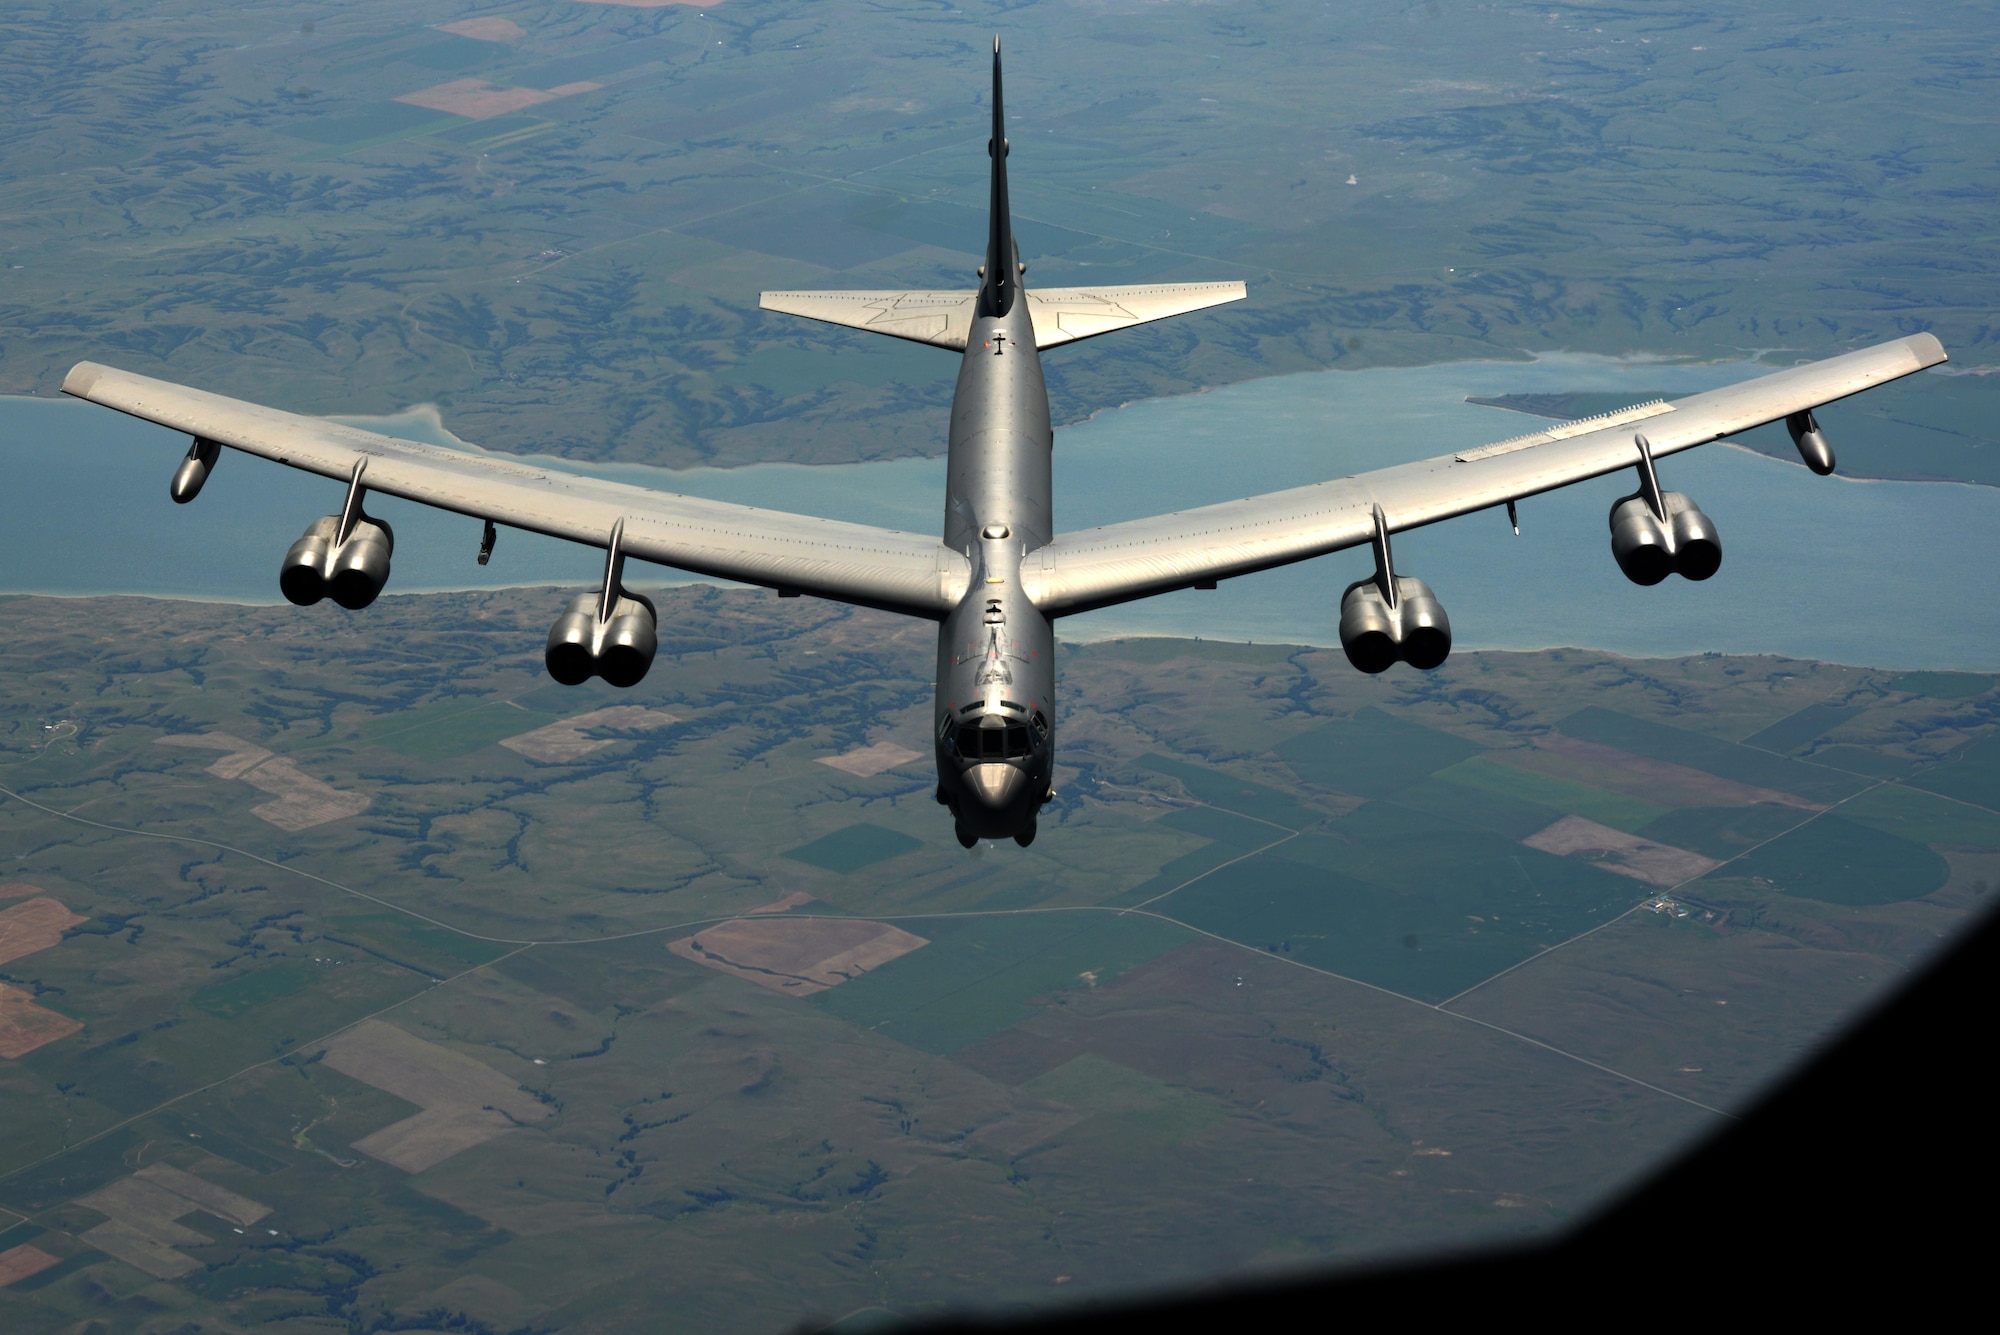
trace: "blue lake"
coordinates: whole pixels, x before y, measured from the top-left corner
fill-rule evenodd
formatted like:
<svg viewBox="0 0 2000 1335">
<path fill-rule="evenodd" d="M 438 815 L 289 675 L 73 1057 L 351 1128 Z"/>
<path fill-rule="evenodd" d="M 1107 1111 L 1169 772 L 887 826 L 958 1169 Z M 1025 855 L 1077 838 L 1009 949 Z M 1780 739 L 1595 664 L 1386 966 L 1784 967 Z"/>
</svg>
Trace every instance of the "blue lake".
<svg viewBox="0 0 2000 1335">
<path fill-rule="evenodd" d="M 1881 667 L 2000 671 L 2000 488 L 1816 478 L 1800 466 L 1719 445 L 1663 462 L 1664 483 L 1694 496 L 1719 526 L 1727 558 L 1714 580 L 1637 589 L 1619 576 L 1609 557 L 1605 513 L 1632 480 L 1624 474 L 1523 503 L 1518 539 L 1496 510 L 1398 538 L 1398 567 L 1429 581 L 1450 612 L 1461 648 L 1526 648 L 1572 645 L 1641 656 L 1764 652 Z M 1057 432 L 1056 474 L 1058 526 L 1068 530 L 1315 481 L 1534 430 L 1537 419 L 1464 403 L 1466 395 L 1587 390 L 1694 391 L 1759 373 L 1747 363 L 1695 367 L 1554 354 L 1532 363 L 1458 363 L 1411 369 L 1315 373 L 1260 380 L 1192 396 L 1138 402 Z M 198 502 L 174 506 L 165 487 L 187 439 L 76 401 L 0 397 L 0 455 L 9 484 L 0 495 L 0 591 L 77 595 L 115 592 L 271 604 L 279 556 L 312 518 L 339 508 L 341 486 L 228 452 Z M 1340 591 L 1369 568 L 1366 554 L 1353 552 L 1062 622 L 1069 640 L 1149 634 L 1332 645 Z M 828 466 L 761 465 L 732 470 L 557 466 L 670 490 L 934 533 L 942 526 L 942 460 Z M 394 592 L 595 582 L 602 556 L 550 540 L 504 530 L 490 567 L 476 566 L 477 522 L 378 497 L 369 502 L 397 531 Z M 430 412 L 353 421 L 394 434 L 456 445 Z M 1821 414 L 1838 450 L 1840 409 Z M 680 582 L 674 572 L 647 570 L 657 584 Z M 328 605 L 305 615 L 344 616 Z"/>
</svg>

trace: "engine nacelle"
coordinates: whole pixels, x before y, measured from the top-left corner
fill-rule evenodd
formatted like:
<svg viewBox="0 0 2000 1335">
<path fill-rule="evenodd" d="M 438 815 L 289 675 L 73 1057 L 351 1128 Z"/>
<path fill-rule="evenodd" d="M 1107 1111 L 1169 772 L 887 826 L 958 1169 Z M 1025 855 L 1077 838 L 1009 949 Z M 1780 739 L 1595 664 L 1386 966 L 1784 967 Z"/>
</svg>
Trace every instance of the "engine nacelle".
<svg viewBox="0 0 2000 1335">
<path fill-rule="evenodd" d="M 1635 583 L 1645 586 L 1656 585 L 1674 572 L 1690 580 L 1703 581 L 1716 573 L 1722 560 L 1722 547 L 1714 525 L 1685 494 L 1663 492 L 1660 497 L 1668 518 L 1663 524 L 1642 495 L 1632 495 L 1614 504 L 1609 517 L 1613 555 L 1622 572 Z"/>
<path fill-rule="evenodd" d="M 655 658 L 657 647 L 657 616 L 653 603 L 642 595 L 621 591 L 608 619 L 599 620 L 600 594 L 584 594 L 573 600 L 551 629 L 545 652 L 545 663 L 553 679 L 565 685 L 578 685 L 596 675 L 615 687 L 628 688 L 643 679 Z"/>
<path fill-rule="evenodd" d="M 310 606 L 329 596 L 342 607 L 355 611 L 369 606 L 384 588 L 390 573 L 394 539 L 389 525 L 366 516 L 355 520 L 345 542 L 338 541 L 342 517 L 335 515 L 317 519 L 289 549 L 280 568 L 279 584 L 284 596 L 295 605 Z"/>
<path fill-rule="evenodd" d="M 1451 646 L 1451 629 L 1446 613 L 1423 580 L 1395 575 L 1397 602 L 1391 607 L 1376 579 L 1365 579 L 1350 586 L 1343 595 L 1339 631 L 1343 650 L 1356 669 L 1378 675 L 1400 660 L 1419 670 L 1433 670 L 1447 659 Z"/>
</svg>

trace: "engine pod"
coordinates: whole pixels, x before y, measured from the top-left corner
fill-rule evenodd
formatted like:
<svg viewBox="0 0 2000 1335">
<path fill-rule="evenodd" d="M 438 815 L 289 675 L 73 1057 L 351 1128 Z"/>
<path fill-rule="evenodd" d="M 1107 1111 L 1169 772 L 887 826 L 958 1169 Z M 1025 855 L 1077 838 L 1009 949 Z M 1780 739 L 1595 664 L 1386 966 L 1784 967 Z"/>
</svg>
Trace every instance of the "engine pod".
<svg viewBox="0 0 2000 1335">
<path fill-rule="evenodd" d="M 389 575 L 393 548 L 393 534 L 387 525 L 375 520 L 363 518 L 355 522 L 347 540 L 329 553 L 326 564 L 326 590 L 335 602 L 348 610 L 359 610 L 371 604 L 385 587 Z"/>
<path fill-rule="evenodd" d="M 1670 535 L 1641 496 L 1631 496 L 1615 504 L 1609 516 L 1612 554 L 1621 571 L 1634 583 L 1644 586 L 1657 585 L 1673 572 L 1674 562 Z"/>
<path fill-rule="evenodd" d="M 1400 605 L 1397 610 L 1401 621 L 1401 648 L 1403 660 L 1417 670 L 1428 671 L 1441 665 L 1449 655 L 1452 641 L 1450 623 L 1441 605 L 1422 581 L 1406 577 L 1398 577 Z"/>
<path fill-rule="evenodd" d="M 1449 655 L 1452 642 L 1449 618 L 1427 584 L 1417 578 L 1396 576 L 1397 605 L 1391 608 L 1374 578 L 1352 584 L 1344 593 L 1339 631 L 1343 650 L 1354 667 L 1368 674 L 1380 674 L 1399 660 L 1426 672 L 1442 664 Z"/>
<path fill-rule="evenodd" d="M 1386 671 L 1399 658 L 1398 629 L 1395 617 L 1376 583 L 1371 579 L 1352 584 L 1343 595 L 1338 635 L 1344 652 L 1354 668 L 1372 675 Z"/>
<path fill-rule="evenodd" d="M 1714 525 L 1703 512 L 1684 496 L 1677 493 L 1667 493 L 1666 498 L 1671 516 L 1670 527 L 1675 572 L 1692 581 L 1706 580 L 1716 573 L 1722 561 L 1722 547 Z"/>
<path fill-rule="evenodd" d="M 655 656 L 657 647 L 656 612 L 650 600 L 627 592 L 619 599 L 612 616 L 602 629 L 596 658 L 598 674 L 611 686 L 628 689 L 644 678 Z"/>
<path fill-rule="evenodd" d="M 298 606 L 312 606 L 326 595 L 326 568 L 339 525 L 339 516 L 329 516 L 314 521 L 300 538 L 291 545 L 282 561 L 279 577 L 280 590 L 287 600 Z"/>
<path fill-rule="evenodd" d="M 627 592 L 620 594 L 608 620 L 599 621 L 599 594 L 582 594 L 571 601 L 551 629 L 545 649 L 545 663 L 552 678 L 563 685 L 578 685 L 597 675 L 614 687 L 629 688 L 644 678 L 657 654 L 657 614 L 650 599 Z"/>
<path fill-rule="evenodd" d="M 595 674 L 594 645 L 599 597 L 595 594 L 586 594 L 573 599 L 550 631 L 545 650 L 545 663 L 552 678 L 564 685 L 579 685 Z"/>
</svg>

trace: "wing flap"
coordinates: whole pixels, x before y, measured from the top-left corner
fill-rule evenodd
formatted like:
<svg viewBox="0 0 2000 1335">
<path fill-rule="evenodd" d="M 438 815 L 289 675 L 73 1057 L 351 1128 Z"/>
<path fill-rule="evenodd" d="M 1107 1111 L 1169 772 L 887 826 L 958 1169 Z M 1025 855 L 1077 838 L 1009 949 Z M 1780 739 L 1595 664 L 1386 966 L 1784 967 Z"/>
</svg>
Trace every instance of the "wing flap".
<svg viewBox="0 0 2000 1335">
<path fill-rule="evenodd" d="M 773 291 L 760 294 L 760 308 L 962 352 L 968 340 L 978 293 L 970 291 Z"/>
<path fill-rule="evenodd" d="M 625 520 L 623 549 L 634 557 L 692 572 L 931 618 L 942 617 L 961 598 L 970 578 L 966 560 L 932 537 L 691 497 L 561 472 L 483 453 L 469 453 L 407 441 L 86 362 L 71 369 L 64 392 L 169 428 L 344 482 L 358 460 L 366 458 L 365 485 L 377 492 L 588 545 L 605 547 L 614 523 Z"/>
<path fill-rule="evenodd" d="M 1217 282 L 1116 287 L 1029 289 L 1025 291 L 1038 347 L 1043 349 L 1242 299 L 1248 294 L 1244 282 Z"/>
<path fill-rule="evenodd" d="M 1616 421 L 1565 437 L 1553 431 L 1501 443 L 1508 448 L 1472 450 L 1251 498 L 1057 536 L 1043 551 L 1030 595 L 1050 615 L 1081 612 L 1195 584 L 1295 562 L 1366 542 L 1372 534 L 1372 508 L 1379 503 L 1395 532 L 1415 528 L 1636 465 L 1635 429 L 1644 429 L 1655 457 L 1703 445 L 1942 363 L 1947 356 L 1935 337 L 1926 332 L 1646 409 L 1643 419 L 1615 413 Z"/>
</svg>

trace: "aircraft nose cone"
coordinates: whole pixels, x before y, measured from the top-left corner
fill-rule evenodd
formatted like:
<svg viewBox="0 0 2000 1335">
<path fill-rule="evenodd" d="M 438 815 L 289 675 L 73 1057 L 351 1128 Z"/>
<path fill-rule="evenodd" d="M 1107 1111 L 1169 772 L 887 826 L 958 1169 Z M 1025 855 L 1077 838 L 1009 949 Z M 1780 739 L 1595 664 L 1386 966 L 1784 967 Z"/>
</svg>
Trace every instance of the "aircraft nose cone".
<svg viewBox="0 0 2000 1335">
<path fill-rule="evenodd" d="M 983 808 L 998 811 L 1012 808 L 1023 795 L 1028 779 L 1027 773 L 1011 765 L 986 763 L 970 767 L 965 774 L 965 782 L 976 802 Z"/>
</svg>

